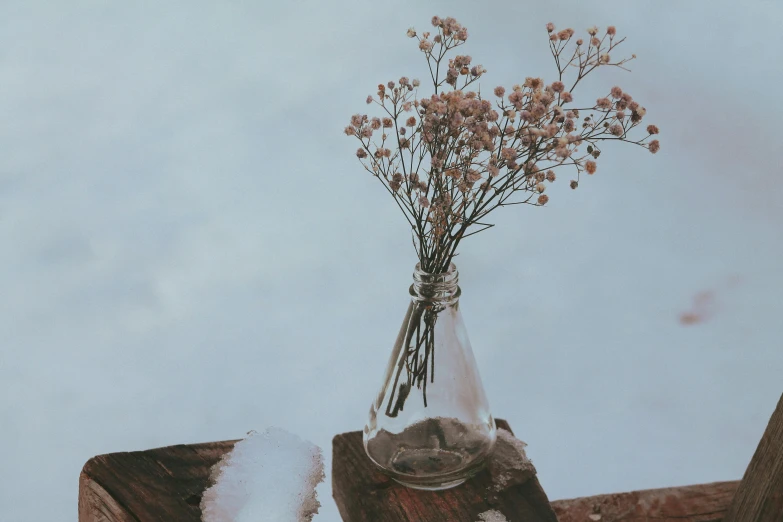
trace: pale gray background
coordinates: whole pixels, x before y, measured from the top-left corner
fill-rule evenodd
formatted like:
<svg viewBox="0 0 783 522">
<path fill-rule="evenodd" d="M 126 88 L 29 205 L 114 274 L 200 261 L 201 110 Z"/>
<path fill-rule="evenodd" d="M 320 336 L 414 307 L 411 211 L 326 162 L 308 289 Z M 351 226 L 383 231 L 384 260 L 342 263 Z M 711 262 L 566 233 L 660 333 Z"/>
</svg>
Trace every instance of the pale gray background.
<svg viewBox="0 0 783 522">
<path fill-rule="evenodd" d="M 661 126 L 662 151 L 655 156 L 633 146 L 606 147 L 597 173 L 572 192 L 561 175 L 546 208 L 515 207 L 494 215 L 499 226 L 464 243 L 458 260 L 463 291 L 462 308 L 493 410 L 525 441 L 550 499 L 741 478 L 783 387 L 781 147 L 781 66 L 783 11 L 777 2 L 650 2 L 619 5 L 594 2 L 294 2 L 67 2 L 3 1 L 0 5 L 0 514 L 2 522 L 76 521 L 79 468 L 94 454 L 240 437 L 250 430 L 277 425 L 321 445 L 329 456 L 333 434 L 361 428 L 404 313 L 415 258 L 404 219 L 380 185 L 360 168 L 342 128 L 380 81 L 427 76 L 423 56 L 404 34 L 409 25 L 425 31 L 433 14 L 455 17 L 470 29 L 466 52 L 489 70 L 481 87 L 510 86 L 531 75 L 553 79 L 544 23 L 579 29 L 614 24 L 628 39 L 624 51 L 638 55 L 630 73 L 607 69 L 574 93 L 588 103 L 617 83 L 648 107 L 648 120 Z M 712 315 L 700 324 L 680 324 L 697 294 L 713 291 Z M 324 507 L 317 520 L 337 520 L 328 482 L 319 490 Z"/>
</svg>

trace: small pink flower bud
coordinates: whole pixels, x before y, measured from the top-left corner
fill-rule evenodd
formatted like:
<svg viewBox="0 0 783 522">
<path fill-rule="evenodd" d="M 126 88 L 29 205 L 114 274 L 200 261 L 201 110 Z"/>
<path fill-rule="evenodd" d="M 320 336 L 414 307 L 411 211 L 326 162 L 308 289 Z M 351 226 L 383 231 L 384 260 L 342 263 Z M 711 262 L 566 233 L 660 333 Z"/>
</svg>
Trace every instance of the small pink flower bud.
<svg viewBox="0 0 783 522">
<path fill-rule="evenodd" d="M 427 40 L 421 40 L 419 44 L 419 49 L 426 53 L 430 52 L 433 46 L 433 43 Z"/>
<path fill-rule="evenodd" d="M 544 205 L 548 202 L 549 198 L 547 195 L 543 194 L 538 197 L 537 201 L 539 205 Z"/>
<path fill-rule="evenodd" d="M 615 26 L 608 26 L 607 29 L 607 34 L 611 37 L 612 37 L 616 34 L 616 30 Z"/>
<path fill-rule="evenodd" d="M 659 132 L 659 130 L 657 126 L 651 124 L 647 126 L 647 132 L 650 134 L 658 134 Z"/>
<path fill-rule="evenodd" d="M 585 164 L 585 170 L 591 175 L 595 173 L 597 169 L 597 166 L 595 162 L 591 160 L 587 160 Z"/>
<path fill-rule="evenodd" d="M 416 37 L 416 31 L 412 27 L 408 29 L 406 34 L 407 34 L 408 37 L 412 38 Z"/>
<path fill-rule="evenodd" d="M 651 140 L 653 141 L 649 142 L 648 147 L 651 153 L 655 154 L 656 153 L 660 150 L 660 145 L 658 140 Z"/>
<path fill-rule="evenodd" d="M 361 148 L 359 148 L 356 153 L 357 157 L 361 159 L 362 159 L 368 156 L 365 150 Z"/>
<path fill-rule="evenodd" d="M 546 24 L 546 28 L 549 33 L 552 33 L 555 29 L 555 28 L 554 24 L 550 22 Z"/>
</svg>

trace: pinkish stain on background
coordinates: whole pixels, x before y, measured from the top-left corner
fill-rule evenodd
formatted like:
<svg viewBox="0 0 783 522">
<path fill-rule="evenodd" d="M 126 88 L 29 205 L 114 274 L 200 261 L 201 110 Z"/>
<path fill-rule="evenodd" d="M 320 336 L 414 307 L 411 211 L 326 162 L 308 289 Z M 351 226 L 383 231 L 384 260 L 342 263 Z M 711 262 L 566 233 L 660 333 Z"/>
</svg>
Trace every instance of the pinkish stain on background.
<svg viewBox="0 0 783 522">
<path fill-rule="evenodd" d="M 690 325 L 707 321 L 713 317 L 717 309 L 717 304 L 716 291 L 711 289 L 699 292 L 694 295 L 691 308 L 680 314 L 679 321 L 684 325 Z M 725 280 L 723 286 L 727 289 L 731 289 L 737 287 L 742 281 L 742 277 L 736 273 L 728 276 Z"/>
</svg>

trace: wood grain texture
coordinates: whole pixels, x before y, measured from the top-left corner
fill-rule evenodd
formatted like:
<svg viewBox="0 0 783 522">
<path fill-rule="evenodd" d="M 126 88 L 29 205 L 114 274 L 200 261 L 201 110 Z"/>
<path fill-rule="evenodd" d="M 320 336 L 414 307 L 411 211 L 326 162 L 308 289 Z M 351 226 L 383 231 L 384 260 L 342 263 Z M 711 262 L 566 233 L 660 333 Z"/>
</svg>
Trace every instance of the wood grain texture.
<svg viewBox="0 0 783 522">
<path fill-rule="evenodd" d="M 646 490 L 554 501 L 552 505 L 561 522 L 721 522 L 730 506 L 740 481 L 733 481 L 668 488 Z"/>
<path fill-rule="evenodd" d="M 783 394 L 781 397 L 739 486 L 735 497 L 724 522 L 783 522 Z"/>
<path fill-rule="evenodd" d="M 201 513 L 199 506 L 203 492 L 211 485 L 209 481 L 210 469 L 225 454 L 231 450 L 237 440 L 201 444 L 172 446 L 144 451 L 115 453 L 94 457 L 85 464 L 80 477 L 79 492 L 79 522 L 150 522 L 154 521 L 201 522 Z"/>
<path fill-rule="evenodd" d="M 364 451 L 361 431 L 340 434 L 333 439 L 333 461 L 332 468 L 333 496 L 337 504 L 344 522 L 477 522 L 480 514 L 494 508 L 504 514 L 509 522 L 558 522 L 547 497 L 535 475 L 522 483 L 496 493 L 492 492 L 493 484 L 489 470 L 484 470 L 462 485 L 446 490 L 433 492 L 410 489 L 398 484 L 378 470 L 367 457 Z M 506 422 L 498 418 L 496 422 L 499 428 L 511 431 Z"/>
</svg>

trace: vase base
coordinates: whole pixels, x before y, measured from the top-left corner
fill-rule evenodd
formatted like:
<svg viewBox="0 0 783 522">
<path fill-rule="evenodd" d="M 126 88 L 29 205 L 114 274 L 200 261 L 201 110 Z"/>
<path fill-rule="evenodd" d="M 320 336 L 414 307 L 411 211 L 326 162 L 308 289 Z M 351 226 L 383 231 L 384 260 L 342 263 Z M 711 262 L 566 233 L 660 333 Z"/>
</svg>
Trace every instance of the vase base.
<svg viewBox="0 0 783 522">
<path fill-rule="evenodd" d="M 406 487 L 419 490 L 430 491 L 437 491 L 449 489 L 463 484 L 468 478 L 464 478 L 458 479 L 443 483 L 425 484 L 410 483 L 393 477 L 394 481 Z"/>
</svg>

